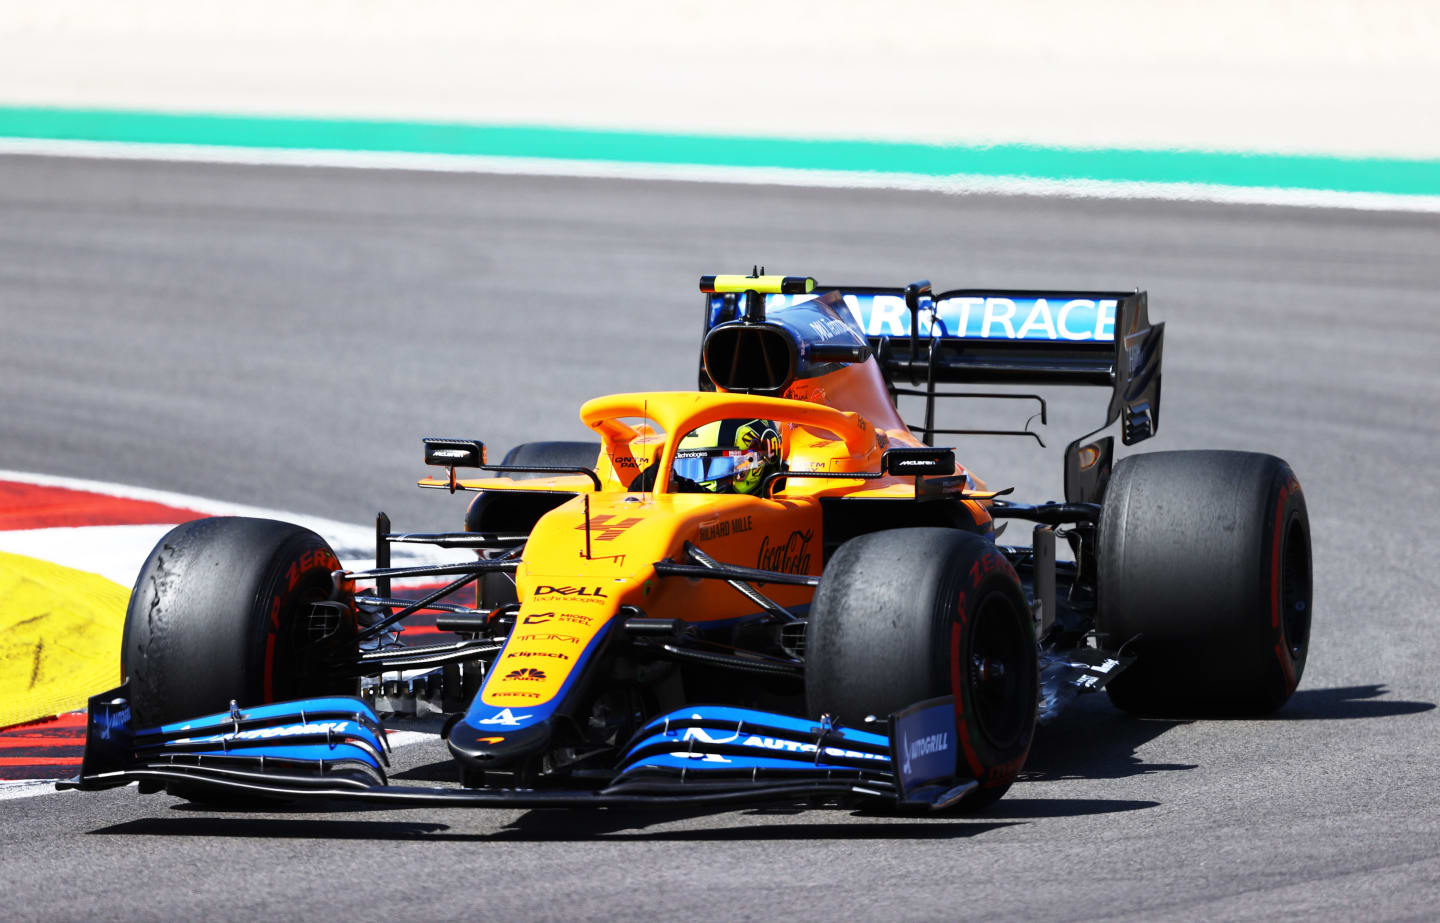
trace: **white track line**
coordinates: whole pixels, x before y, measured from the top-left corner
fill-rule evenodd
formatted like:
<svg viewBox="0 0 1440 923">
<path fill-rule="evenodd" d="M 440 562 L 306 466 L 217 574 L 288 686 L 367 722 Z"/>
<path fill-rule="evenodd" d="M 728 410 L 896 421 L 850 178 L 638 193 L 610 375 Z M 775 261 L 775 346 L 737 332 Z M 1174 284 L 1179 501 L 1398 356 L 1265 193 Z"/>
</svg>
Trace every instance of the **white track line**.
<svg viewBox="0 0 1440 923">
<path fill-rule="evenodd" d="M 22 780 L 20 781 L 0 781 L 0 801 L 39 796 L 57 792 L 54 781 L 48 780 Z"/>
<path fill-rule="evenodd" d="M 204 498 L 167 491 L 77 478 L 63 477 L 30 472 L 0 470 L 0 479 L 103 494 L 116 497 L 156 503 L 217 516 L 243 516 L 288 521 L 312 530 L 326 539 L 345 565 L 356 570 L 374 565 L 375 529 L 325 518 Z M 403 566 L 459 560 L 456 552 L 417 546 L 393 546 L 392 565 Z M 39 545 L 49 547 L 53 544 L 43 533 L 74 534 L 72 529 L 10 533 L 16 540 L 7 542 L 5 532 L 0 532 L 0 545 L 15 553 L 28 553 L 15 546 L 22 536 L 33 536 Z M 162 527 L 128 527 L 94 526 L 86 529 L 160 529 L 160 535 L 166 530 Z M 141 563 L 159 535 L 154 535 L 144 547 L 139 558 Z M 115 581 L 127 586 L 132 583 L 135 576 L 132 572 L 128 578 Z M 90 568 L 56 560 L 61 563 L 83 570 Z"/>
<path fill-rule="evenodd" d="M 942 176 L 888 172 L 673 164 L 393 152 L 259 148 L 171 144 L 0 138 L 0 153 L 110 159 L 520 175 L 839 188 L 863 188 L 927 191 L 958 195 L 975 194 L 1111 199 L 1137 199 L 1431 213 L 1440 213 L 1440 196 L 1182 183 L 1136 182 L 958 174 Z"/>
</svg>

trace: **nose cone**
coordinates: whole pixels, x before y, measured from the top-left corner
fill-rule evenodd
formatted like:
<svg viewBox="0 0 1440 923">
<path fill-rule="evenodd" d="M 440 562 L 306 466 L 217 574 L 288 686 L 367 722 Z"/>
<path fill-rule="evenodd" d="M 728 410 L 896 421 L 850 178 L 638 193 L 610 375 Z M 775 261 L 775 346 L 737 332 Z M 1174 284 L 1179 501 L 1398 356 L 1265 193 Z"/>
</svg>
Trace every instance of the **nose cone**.
<svg viewBox="0 0 1440 923">
<path fill-rule="evenodd" d="M 495 770 L 510 767 L 542 752 L 551 737 L 551 723 L 549 718 L 536 721 L 527 721 L 531 716 L 505 709 L 487 719 L 478 719 L 474 714 L 468 714 L 453 725 L 447 741 L 450 751 L 462 764 L 474 769 Z"/>
</svg>

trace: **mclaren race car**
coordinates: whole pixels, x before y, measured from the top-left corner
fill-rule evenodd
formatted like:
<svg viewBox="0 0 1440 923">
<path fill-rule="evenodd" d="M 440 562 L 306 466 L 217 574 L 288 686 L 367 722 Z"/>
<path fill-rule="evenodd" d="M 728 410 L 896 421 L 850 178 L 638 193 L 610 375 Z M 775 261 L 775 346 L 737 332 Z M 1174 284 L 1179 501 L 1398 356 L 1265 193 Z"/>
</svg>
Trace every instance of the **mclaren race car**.
<svg viewBox="0 0 1440 923">
<path fill-rule="evenodd" d="M 1311 614 L 1310 539 L 1305 501 L 1290 467 L 1271 455 L 1210 451 L 1138 454 L 1114 460 L 1115 437 L 1094 438 L 1115 422 L 1125 446 L 1151 437 L 1159 421 L 1163 325 L 1149 322 L 1145 292 L 933 291 L 927 281 L 899 288 L 817 287 L 810 277 L 703 276 L 704 327 L 698 391 L 616 394 L 585 402 L 579 415 L 597 442 L 523 444 L 494 465 L 477 439 L 425 438 L 426 489 L 474 493 L 461 532 L 399 532 L 378 515 L 374 568 L 347 571 L 317 534 L 287 523 L 243 518 L 206 518 L 178 526 L 154 548 L 137 579 L 125 621 L 121 686 L 92 699 L 83 771 L 69 786 L 95 790 L 131 783 L 196 799 L 264 798 L 478 806 L 608 805 L 814 799 L 975 810 L 1000 798 L 1022 769 L 1036 729 L 1078 696 L 1103 689 L 1120 709 L 1156 715 L 1252 715 L 1276 710 L 1295 691 L 1305 665 Z M 1098 386 L 1109 399 L 1102 427 L 1064 450 L 1064 499 L 1023 505 L 968 470 L 937 438 L 994 431 L 937 427 L 937 403 L 1001 398 L 1045 402 L 1038 394 L 946 390 L 952 384 Z M 415 714 L 439 719 L 456 769 L 453 785 L 390 785 L 384 721 Z M 419 544 L 455 551 L 451 563 L 391 567 L 393 547 Z M 404 628 L 422 618 L 454 640 L 414 644 Z M 1002 527 L 1018 520 L 1032 531 L 1022 546 L 996 542 Z M 900 397 L 923 404 L 923 421 L 907 426 L 897 410 Z"/>
</svg>

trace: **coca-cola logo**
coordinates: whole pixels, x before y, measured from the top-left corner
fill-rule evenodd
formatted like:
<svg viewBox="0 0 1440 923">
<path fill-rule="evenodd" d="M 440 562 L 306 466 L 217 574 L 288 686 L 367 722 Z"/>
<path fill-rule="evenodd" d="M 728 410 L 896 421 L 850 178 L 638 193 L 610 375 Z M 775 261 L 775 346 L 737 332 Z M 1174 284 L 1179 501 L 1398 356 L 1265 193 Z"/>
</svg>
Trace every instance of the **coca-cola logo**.
<svg viewBox="0 0 1440 923">
<path fill-rule="evenodd" d="M 758 569 L 795 574 L 810 573 L 811 559 L 809 544 L 814 535 L 813 531 L 794 530 L 784 542 L 771 543 L 768 536 L 762 539 L 756 565 Z"/>
</svg>

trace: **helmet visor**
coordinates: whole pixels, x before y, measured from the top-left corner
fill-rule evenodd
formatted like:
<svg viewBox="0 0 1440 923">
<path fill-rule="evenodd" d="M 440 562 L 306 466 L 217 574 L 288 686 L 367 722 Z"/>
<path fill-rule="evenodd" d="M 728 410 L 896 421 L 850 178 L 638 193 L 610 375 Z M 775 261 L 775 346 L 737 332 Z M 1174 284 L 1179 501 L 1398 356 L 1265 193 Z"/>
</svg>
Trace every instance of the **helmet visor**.
<svg viewBox="0 0 1440 923">
<path fill-rule="evenodd" d="M 727 448 L 696 449 L 677 452 L 673 471 L 678 476 L 701 485 L 720 482 L 728 478 L 742 477 L 764 463 L 762 453 L 745 449 Z"/>
</svg>

